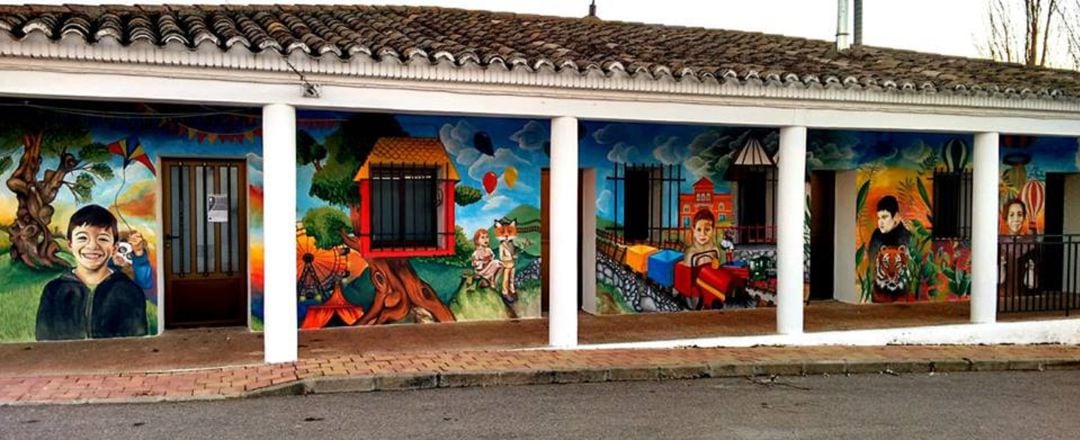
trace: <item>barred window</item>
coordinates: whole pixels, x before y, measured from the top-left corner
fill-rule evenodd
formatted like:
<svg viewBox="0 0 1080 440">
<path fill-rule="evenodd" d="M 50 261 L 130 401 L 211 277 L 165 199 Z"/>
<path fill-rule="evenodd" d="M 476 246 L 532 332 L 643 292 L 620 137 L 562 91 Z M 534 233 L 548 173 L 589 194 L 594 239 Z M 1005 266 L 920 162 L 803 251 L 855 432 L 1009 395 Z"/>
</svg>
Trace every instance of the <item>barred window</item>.
<svg viewBox="0 0 1080 440">
<path fill-rule="evenodd" d="M 776 222 L 776 211 L 775 206 L 777 181 L 774 168 L 759 170 L 745 171 L 738 181 L 737 220 L 739 233 L 737 238 L 739 243 L 775 243 L 774 226 Z"/>
<path fill-rule="evenodd" d="M 971 171 L 956 172 L 939 170 L 934 172 L 933 183 L 933 216 L 932 231 L 934 239 L 970 239 L 971 232 L 973 180 Z"/>
<path fill-rule="evenodd" d="M 437 185 L 437 169 L 433 167 L 397 166 L 372 167 L 371 190 L 371 232 L 373 248 L 433 247 L 438 245 L 437 209 L 441 197 Z"/>
</svg>

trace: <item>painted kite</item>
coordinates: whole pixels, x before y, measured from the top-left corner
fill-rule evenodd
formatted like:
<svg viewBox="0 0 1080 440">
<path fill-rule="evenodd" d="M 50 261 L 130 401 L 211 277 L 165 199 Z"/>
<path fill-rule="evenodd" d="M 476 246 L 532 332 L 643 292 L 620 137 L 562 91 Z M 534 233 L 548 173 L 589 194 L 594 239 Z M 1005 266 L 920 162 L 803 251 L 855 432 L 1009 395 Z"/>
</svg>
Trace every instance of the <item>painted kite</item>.
<svg viewBox="0 0 1080 440">
<path fill-rule="evenodd" d="M 156 170 L 150 158 L 146 153 L 144 148 L 137 137 L 132 136 L 125 139 L 121 139 L 109 144 L 108 147 L 110 152 L 123 157 L 123 169 L 127 168 L 131 162 L 136 161 L 146 166 L 152 174 L 156 176 Z"/>
</svg>

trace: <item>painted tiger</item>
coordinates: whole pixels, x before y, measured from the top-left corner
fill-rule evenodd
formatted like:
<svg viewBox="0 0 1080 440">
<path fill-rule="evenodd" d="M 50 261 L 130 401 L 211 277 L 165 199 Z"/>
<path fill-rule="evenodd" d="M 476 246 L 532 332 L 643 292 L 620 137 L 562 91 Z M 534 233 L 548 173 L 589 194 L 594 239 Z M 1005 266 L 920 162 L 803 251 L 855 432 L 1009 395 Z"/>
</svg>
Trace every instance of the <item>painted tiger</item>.
<svg viewBox="0 0 1080 440">
<path fill-rule="evenodd" d="M 882 246 L 878 251 L 875 262 L 874 297 L 874 302 L 892 302 L 907 294 L 907 283 L 910 272 L 909 264 L 910 258 L 907 246 Z"/>
</svg>

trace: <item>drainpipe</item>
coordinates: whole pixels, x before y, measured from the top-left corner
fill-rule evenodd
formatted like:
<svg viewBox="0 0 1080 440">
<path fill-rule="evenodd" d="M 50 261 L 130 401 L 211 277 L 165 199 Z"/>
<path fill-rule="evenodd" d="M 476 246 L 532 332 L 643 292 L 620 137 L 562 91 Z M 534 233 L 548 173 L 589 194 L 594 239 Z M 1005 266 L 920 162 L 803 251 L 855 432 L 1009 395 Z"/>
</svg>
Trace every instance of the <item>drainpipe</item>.
<svg viewBox="0 0 1080 440">
<path fill-rule="evenodd" d="M 862 19 L 862 0 L 854 0 L 854 6 L 853 10 L 854 18 L 854 31 L 853 46 L 862 46 L 862 30 L 863 26 Z"/>
<path fill-rule="evenodd" d="M 851 45 L 849 39 L 849 29 L 848 25 L 849 15 L 849 2 L 852 0 L 838 0 L 837 13 L 837 23 L 836 48 L 841 51 L 849 49 Z"/>
</svg>

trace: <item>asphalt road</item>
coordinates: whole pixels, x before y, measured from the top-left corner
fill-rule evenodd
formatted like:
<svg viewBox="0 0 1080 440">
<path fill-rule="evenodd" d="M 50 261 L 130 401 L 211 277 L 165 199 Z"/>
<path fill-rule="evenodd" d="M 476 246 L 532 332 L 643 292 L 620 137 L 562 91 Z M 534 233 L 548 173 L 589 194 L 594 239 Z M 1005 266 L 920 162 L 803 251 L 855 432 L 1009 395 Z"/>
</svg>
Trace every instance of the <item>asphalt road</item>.
<svg viewBox="0 0 1080 440">
<path fill-rule="evenodd" d="M 975 373 L 810 377 L 706 380 L 454 389 L 270 398 L 214 402 L 0 408 L 0 439 L 72 438 L 134 439 L 239 438 L 261 439 L 386 438 L 576 438 L 821 438 L 825 439 L 968 438 L 1080 438 L 1080 371 Z"/>
</svg>

